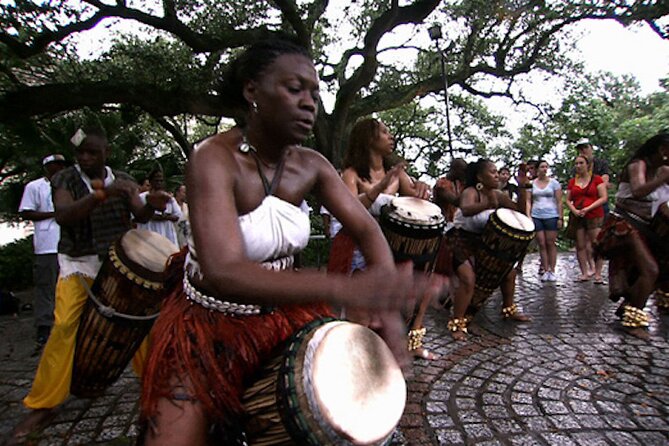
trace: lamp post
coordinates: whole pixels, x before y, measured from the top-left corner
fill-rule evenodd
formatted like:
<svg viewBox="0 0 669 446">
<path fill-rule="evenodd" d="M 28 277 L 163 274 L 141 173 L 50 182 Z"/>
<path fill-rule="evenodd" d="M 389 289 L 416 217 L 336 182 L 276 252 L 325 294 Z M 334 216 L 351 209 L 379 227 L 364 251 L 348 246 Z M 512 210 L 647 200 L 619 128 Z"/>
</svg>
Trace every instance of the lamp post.
<svg viewBox="0 0 669 446">
<path fill-rule="evenodd" d="M 448 89 L 449 88 L 445 65 L 445 58 L 440 46 L 440 39 L 442 38 L 441 25 L 435 24 L 428 29 L 428 33 L 430 37 L 435 43 L 436 48 L 440 58 L 441 72 L 442 78 L 444 83 L 444 87 L 445 109 L 447 130 L 449 153 L 452 159 L 454 155 L 452 144 L 452 136 L 451 131 Z"/>
</svg>

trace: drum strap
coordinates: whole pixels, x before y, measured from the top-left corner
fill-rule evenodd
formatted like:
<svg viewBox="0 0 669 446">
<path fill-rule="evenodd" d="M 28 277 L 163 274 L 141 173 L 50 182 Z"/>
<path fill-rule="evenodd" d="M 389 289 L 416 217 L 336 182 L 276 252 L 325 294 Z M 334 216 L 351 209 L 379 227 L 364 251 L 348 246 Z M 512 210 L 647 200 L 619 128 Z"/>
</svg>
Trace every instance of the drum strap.
<svg viewBox="0 0 669 446">
<path fill-rule="evenodd" d="M 102 316 L 107 318 L 118 317 L 123 319 L 141 321 L 148 321 L 157 318 L 160 313 L 160 311 L 152 315 L 142 316 L 131 315 L 118 312 L 112 307 L 105 305 L 94 295 L 88 284 L 81 275 L 77 274 L 77 277 L 81 285 L 85 290 L 90 298 L 96 304 L 96 309 Z"/>
</svg>

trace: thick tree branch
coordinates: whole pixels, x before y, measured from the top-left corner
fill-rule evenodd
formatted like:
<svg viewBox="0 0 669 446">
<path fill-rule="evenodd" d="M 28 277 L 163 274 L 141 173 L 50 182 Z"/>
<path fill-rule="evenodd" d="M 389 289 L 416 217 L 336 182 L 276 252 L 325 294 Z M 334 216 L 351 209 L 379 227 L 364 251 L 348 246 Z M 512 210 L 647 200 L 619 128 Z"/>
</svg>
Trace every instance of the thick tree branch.
<svg viewBox="0 0 669 446">
<path fill-rule="evenodd" d="M 420 23 L 438 6 L 440 0 L 419 0 L 409 6 L 399 7 L 396 0 L 394 0 L 392 7 L 373 22 L 364 39 L 364 45 L 361 53 L 364 59 L 362 65 L 358 67 L 350 78 L 342 83 L 338 92 L 335 105 L 335 114 L 342 114 L 335 118 L 345 120 L 348 111 L 361 88 L 369 84 L 373 80 L 378 64 L 377 57 L 377 46 L 384 34 L 401 24 Z"/>
<path fill-rule="evenodd" d="M 153 119 L 162 127 L 171 134 L 174 139 L 181 149 L 182 155 L 185 159 L 189 159 L 192 148 L 192 146 L 185 135 L 181 131 L 177 126 L 164 117 L 152 115 Z"/>
<path fill-rule="evenodd" d="M 102 104 L 122 103 L 135 105 L 150 113 L 160 116 L 171 116 L 183 113 L 224 116 L 232 116 L 232 110 L 223 103 L 215 96 L 205 93 L 198 94 L 169 86 L 163 88 L 149 84 L 142 85 L 107 82 L 57 84 L 26 88 L 0 96 L 0 122 L 7 122 L 22 118 L 79 109 L 88 106 L 98 107 Z"/>
<path fill-rule="evenodd" d="M 70 24 L 60 28 L 55 31 L 46 30 L 35 38 L 30 44 L 23 43 L 18 39 L 4 32 L 0 33 L 0 42 L 6 45 L 14 54 L 20 58 L 25 59 L 41 53 L 52 43 L 61 41 L 70 35 L 79 32 L 91 29 L 107 16 L 102 13 L 98 12 L 88 19 L 83 21 Z"/>
<path fill-rule="evenodd" d="M 300 43 L 307 48 L 310 48 L 311 40 L 311 35 L 305 23 L 300 15 L 294 0 L 273 0 L 272 2 L 280 9 L 285 20 L 288 22 L 295 32 Z"/>
</svg>

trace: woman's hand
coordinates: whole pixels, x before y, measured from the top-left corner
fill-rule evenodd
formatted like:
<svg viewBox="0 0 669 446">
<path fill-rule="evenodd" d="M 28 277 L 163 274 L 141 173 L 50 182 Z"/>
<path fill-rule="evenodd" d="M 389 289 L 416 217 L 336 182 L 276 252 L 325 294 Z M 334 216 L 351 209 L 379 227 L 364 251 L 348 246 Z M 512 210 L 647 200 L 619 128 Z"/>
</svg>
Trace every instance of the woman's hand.
<svg viewBox="0 0 669 446">
<path fill-rule="evenodd" d="M 371 287 L 370 295 L 365 296 L 364 289 L 354 301 L 353 306 L 372 308 L 376 311 L 369 311 L 369 327 L 376 331 L 385 341 L 394 355 L 399 365 L 405 370 L 412 362 L 407 348 L 406 327 L 402 313 L 409 314 L 413 311 L 417 297 L 436 299 L 447 284 L 447 279 L 434 273 L 428 277 L 422 274 L 414 274 L 412 262 L 407 262 L 398 266 L 396 272 L 381 271 L 380 267 L 377 271 L 368 270 L 353 277 Z"/>
<path fill-rule="evenodd" d="M 421 181 L 414 181 L 414 185 L 416 197 L 425 200 L 429 200 L 431 197 L 431 189 L 429 185 Z"/>
<path fill-rule="evenodd" d="M 380 188 L 379 193 L 383 193 L 386 189 L 398 179 L 401 173 L 405 171 L 406 163 L 398 163 L 386 172 L 386 174 L 382 180 L 377 184 Z"/>
</svg>

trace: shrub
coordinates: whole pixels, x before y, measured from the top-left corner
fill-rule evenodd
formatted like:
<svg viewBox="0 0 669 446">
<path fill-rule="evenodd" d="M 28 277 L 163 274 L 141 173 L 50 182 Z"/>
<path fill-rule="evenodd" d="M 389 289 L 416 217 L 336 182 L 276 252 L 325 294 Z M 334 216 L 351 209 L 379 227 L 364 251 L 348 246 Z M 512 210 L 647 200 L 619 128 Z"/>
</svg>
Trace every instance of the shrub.
<svg viewBox="0 0 669 446">
<path fill-rule="evenodd" d="M 0 247 L 0 289 L 11 291 L 16 291 L 23 290 L 32 286 L 33 282 L 32 274 L 33 260 L 33 246 L 32 235 Z"/>
</svg>

